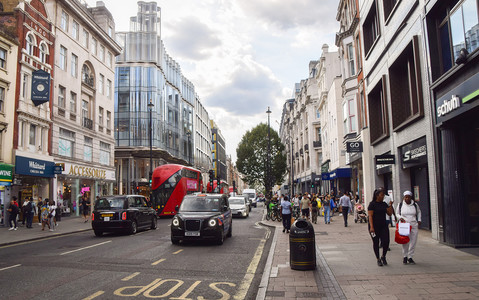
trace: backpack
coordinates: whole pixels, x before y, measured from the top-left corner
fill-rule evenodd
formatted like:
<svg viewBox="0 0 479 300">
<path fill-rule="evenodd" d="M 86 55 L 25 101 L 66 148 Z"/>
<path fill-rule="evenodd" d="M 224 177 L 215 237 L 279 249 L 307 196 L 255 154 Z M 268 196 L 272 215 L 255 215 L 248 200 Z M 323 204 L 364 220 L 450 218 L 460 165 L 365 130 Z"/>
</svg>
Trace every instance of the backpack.
<svg viewBox="0 0 479 300">
<path fill-rule="evenodd" d="M 413 203 L 414 207 L 415 207 L 416 213 L 416 221 L 417 219 L 417 203 L 413 200 L 412 199 Z M 404 201 L 400 201 L 402 202 L 399 204 L 399 214 L 401 214 L 401 212 L 402 206 Z"/>
<path fill-rule="evenodd" d="M 30 213 L 32 210 L 32 204 L 30 201 L 25 205 L 24 209 L 24 213 Z"/>
<path fill-rule="evenodd" d="M 312 207 L 317 207 L 318 205 L 318 203 L 316 199 L 314 199 L 310 202 L 312 203 Z"/>
</svg>

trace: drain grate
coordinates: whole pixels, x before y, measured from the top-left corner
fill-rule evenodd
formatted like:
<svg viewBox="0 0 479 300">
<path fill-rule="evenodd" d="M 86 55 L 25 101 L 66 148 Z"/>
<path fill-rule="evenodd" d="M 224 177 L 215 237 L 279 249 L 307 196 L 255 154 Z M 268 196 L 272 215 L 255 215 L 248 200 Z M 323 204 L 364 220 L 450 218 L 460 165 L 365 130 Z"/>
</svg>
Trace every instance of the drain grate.
<svg viewBox="0 0 479 300">
<path fill-rule="evenodd" d="M 267 291 L 266 294 L 267 297 L 283 297 L 285 296 L 285 292 L 283 291 Z"/>
</svg>

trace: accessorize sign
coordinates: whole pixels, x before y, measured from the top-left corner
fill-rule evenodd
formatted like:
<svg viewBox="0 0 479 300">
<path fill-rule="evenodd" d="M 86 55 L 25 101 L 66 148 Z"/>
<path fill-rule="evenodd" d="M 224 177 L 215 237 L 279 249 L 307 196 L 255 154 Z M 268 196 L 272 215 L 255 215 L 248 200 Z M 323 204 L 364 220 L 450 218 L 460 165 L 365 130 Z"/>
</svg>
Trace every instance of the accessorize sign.
<svg viewBox="0 0 479 300">
<path fill-rule="evenodd" d="M 84 166 L 67 163 L 64 163 L 64 168 L 62 174 L 64 175 L 76 177 L 84 177 L 98 179 L 111 180 L 115 180 L 115 171 L 108 170 L 100 168 L 97 168 L 89 166 Z"/>
</svg>

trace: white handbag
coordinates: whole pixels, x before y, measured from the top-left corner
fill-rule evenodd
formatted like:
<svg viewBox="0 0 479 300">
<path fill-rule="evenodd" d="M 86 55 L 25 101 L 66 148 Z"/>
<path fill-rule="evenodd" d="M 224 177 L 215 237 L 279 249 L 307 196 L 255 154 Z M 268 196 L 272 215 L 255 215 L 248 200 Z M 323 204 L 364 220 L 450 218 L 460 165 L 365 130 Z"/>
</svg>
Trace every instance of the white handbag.
<svg viewBox="0 0 479 300">
<path fill-rule="evenodd" d="M 409 236 L 410 234 L 410 223 L 398 223 L 398 230 L 400 235 L 403 236 Z"/>
</svg>

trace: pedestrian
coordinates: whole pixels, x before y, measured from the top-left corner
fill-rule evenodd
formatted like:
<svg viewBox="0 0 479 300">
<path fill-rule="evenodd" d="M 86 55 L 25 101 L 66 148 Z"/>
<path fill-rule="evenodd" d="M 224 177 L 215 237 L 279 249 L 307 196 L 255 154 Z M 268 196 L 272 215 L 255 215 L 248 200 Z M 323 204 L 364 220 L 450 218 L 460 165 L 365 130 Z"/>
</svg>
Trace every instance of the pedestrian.
<svg viewBox="0 0 479 300">
<path fill-rule="evenodd" d="M 37 208 L 37 213 L 39 224 L 40 225 L 42 225 L 41 215 L 42 211 L 42 206 L 43 208 L 44 203 L 42 199 L 42 197 L 38 197 L 37 206 L 36 204 Z"/>
<path fill-rule="evenodd" d="M 81 204 L 83 217 L 85 219 L 84 221 L 85 223 L 88 222 L 89 209 L 90 203 L 86 195 L 83 195 Z"/>
<path fill-rule="evenodd" d="M 321 205 L 319 201 L 318 203 L 318 198 L 313 193 L 313 196 L 311 202 L 311 203 L 312 222 L 317 225 L 317 220 L 318 212 L 321 207 Z"/>
<path fill-rule="evenodd" d="M 290 232 L 291 224 L 291 217 L 292 213 L 291 208 L 291 203 L 286 195 L 284 198 L 282 198 L 280 205 L 282 209 L 283 233 L 284 232 L 286 231 L 288 233 Z"/>
<path fill-rule="evenodd" d="M 330 224 L 330 215 L 331 205 L 330 196 L 328 195 L 326 195 L 323 200 L 322 203 L 323 208 L 324 212 L 324 220 L 325 224 Z"/>
<path fill-rule="evenodd" d="M 415 264 L 413 258 L 418 235 L 418 228 L 421 224 L 421 211 L 418 204 L 412 199 L 413 195 L 411 191 L 405 191 L 403 194 L 404 197 L 402 202 L 399 203 L 397 207 L 397 216 L 400 222 L 410 223 L 411 227 L 409 238 L 409 243 L 402 245 L 403 260 L 403 264 Z"/>
<path fill-rule="evenodd" d="M 293 199 L 293 209 L 295 217 L 296 219 L 300 214 L 300 200 L 298 194 L 295 194 L 295 197 Z"/>
<path fill-rule="evenodd" d="M 303 196 L 300 203 L 301 207 L 302 218 L 309 219 L 309 213 L 311 205 L 311 202 L 308 196 L 308 195 L 307 191 Z"/>
<path fill-rule="evenodd" d="M 389 234 L 389 230 L 386 221 L 386 214 L 391 215 L 393 210 L 392 206 L 388 206 L 384 201 L 384 191 L 381 189 L 376 189 L 373 194 L 373 198 L 371 202 L 368 207 L 368 214 L 369 218 L 368 227 L 373 243 L 373 248 L 377 261 L 378 266 L 387 265 L 386 255 L 389 247 L 389 243 L 390 239 Z M 380 241 L 383 249 L 381 258 L 379 255 L 379 245 Z"/>
<path fill-rule="evenodd" d="M 29 197 L 25 197 L 25 198 L 23 202 L 21 211 L 22 217 L 22 226 L 25 226 L 25 224 L 27 221 L 27 217 L 29 214 L 28 209 L 26 207 L 29 202 Z"/>
<path fill-rule="evenodd" d="M 9 209 L 8 207 L 9 217 L 9 221 L 10 229 L 8 230 L 17 230 L 17 216 L 19 212 L 19 209 L 18 204 L 16 204 L 17 197 L 13 196 L 10 202 Z"/>
<path fill-rule="evenodd" d="M 42 204 L 41 209 L 40 207 L 41 212 L 39 216 L 40 220 L 41 218 L 42 232 L 44 229 L 46 224 L 50 230 L 51 229 L 49 221 L 49 214 L 48 199 L 45 199 Z"/>
<path fill-rule="evenodd" d="M 340 209 L 343 215 L 344 221 L 344 226 L 347 227 L 348 225 L 348 213 L 351 207 L 351 200 L 347 193 L 344 193 L 342 197 L 340 198 L 339 203 Z"/>
<path fill-rule="evenodd" d="M 32 227 L 33 218 L 35 214 L 36 209 L 36 205 L 34 201 L 33 203 L 33 199 L 34 198 L 30 197 L 28 199 L 29 204 L 26 205 L 31 207 L 28 215 L 27 216 L 27 228 L 31 229 Z"/>
<path fill-rule="evenodd" d="M 50 227 L 50 231 L 54 231 L 54 228 L 57 226 L 55 217 L 56 213 L 56 210 L 57 206 L 56 206 L 54 201 L 53 200 L 49 200 L 49 206 L 48 208 L 49 212 L 48 216 Z"/>
</svg>

